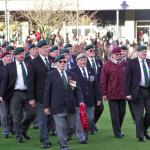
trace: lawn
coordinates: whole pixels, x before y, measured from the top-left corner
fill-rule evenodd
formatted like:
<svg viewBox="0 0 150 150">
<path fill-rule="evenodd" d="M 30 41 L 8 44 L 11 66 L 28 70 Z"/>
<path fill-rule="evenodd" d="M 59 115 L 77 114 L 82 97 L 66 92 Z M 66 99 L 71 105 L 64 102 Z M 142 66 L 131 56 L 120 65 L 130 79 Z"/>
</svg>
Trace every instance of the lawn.
<svg viewBox="0 0 150 150">
<path fill-rule="evenodd" d="M 90 135 L 89 138 L 89 143 L 86 145 L 81 145 L 77 143 L 76 137 L 74 137 L 72 141 L 70 143 L 72 150 L 149 150 L 150 148 L 150 141 L 147 141 L 143 143 L 139 143 L 135 137 L 135 126 L 131 118 L 131 116 L 127 106 L 127 111 L 125 119 L 123 125 L 123 132 L 125 133 L 125 137 L 122 139 L 115 139 L 113 135 L 110 118 L 108 107 L 107 103 L 105 103 L 105 110 L 97 126 L 98 126 L 99 130 L 96 134 L 97 135 Z M 41 150 L 40 145 L 38 138 L 38 131 L 36 130 L 30 129 L 29 134 L 32 138 L 32 140 L 30 141 L 26 141 L 23 143 L 17 143 L 15 139 L 16 138 L 12 136 L 8 139 L 5 139 L 0 136 L 0 150 Z M 51 142 L 52 140 L 53 146 L 49 149 L 54 150 L 59 150 L 59 146 L 57 145 L 57 141 L 56 137 L 51 137 Z"/>
</svg>

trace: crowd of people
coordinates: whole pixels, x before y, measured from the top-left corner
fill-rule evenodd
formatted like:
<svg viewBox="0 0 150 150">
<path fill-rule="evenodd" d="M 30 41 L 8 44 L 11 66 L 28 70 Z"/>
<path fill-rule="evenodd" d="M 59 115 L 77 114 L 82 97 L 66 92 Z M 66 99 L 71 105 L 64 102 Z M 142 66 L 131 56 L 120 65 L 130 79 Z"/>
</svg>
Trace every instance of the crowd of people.
<svg viewBox="0 0 150 150">
<path fill-rule="evenodd" d="M 40 39 L 37 44 L 30 43 L 28 46 L 16 47 L 12 46 L 8 43 L 1 46 L 0 75 L 0 113 L 2 134 L 6 139 L 11 134 L 15 135 L 17 142 L 21 143 L 25 140 L 30 140 L 30 137 L 27 132 L 32 123 L 38 127 L 39 131 L 39 138 L 42 148 L 47 149 L 52 146 L 52 142 L 49 138 L 49 134 L 57 135 L 59 145 L 61 150 L 70 150 L 68 142 L 71 140 L 73 135 L 75 134 L 79 144 L 87 144 L 89 139 L 88 134 L 94 134 L 98 131 L 96 124 L 100 118 L 104 110 L 103 99 L 108 101 L 111 118 L 113 132 L 115 138 L 123 138 L 125 135 L 122 130 L 122 126 L 126 111 L 126 103 L 128 102 L 133 121 L 135 122 L 136 130 L 136 136 L 139 142 L 144 142 L 145 138 L 150 141 L 150 137 L 148 130 L 150 123 L 150 61 L 147 57 L 147 46 L 137 46 L 136 49 L 137 56 L 132 59 L 128 58 L 128 47 L 124 45 L 120 46 L 116 44 L 109 48 L 109 53 L 107 53 L 107 59 L 103 60 L 98 57 L 98 53 L 99 47 L 92 44 L 76 45 L 67 44 L 63 46 L 57 45 L 52 46 L 45 40 Z"/>
</svg>

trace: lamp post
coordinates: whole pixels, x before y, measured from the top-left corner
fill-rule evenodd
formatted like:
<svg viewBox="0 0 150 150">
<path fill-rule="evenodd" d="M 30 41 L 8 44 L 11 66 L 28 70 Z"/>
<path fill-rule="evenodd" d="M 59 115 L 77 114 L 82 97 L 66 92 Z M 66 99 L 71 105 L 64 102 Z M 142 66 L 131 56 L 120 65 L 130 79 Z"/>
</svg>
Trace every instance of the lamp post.
<svg viewBox="0 0 150 150">
<path fill-rule="evenodd" d="M 9 41 L 9 13 L 7 5 L 8 7 L 8 0 L 5 0 L 5 33 L 6 37 L 5 40 L 8 41 Z"/>
<path fill-rule="evenodd" d="M 77 13 L 76 11 L 77 15 L 76 25 L 77 27 L 77 43 L 79 43 L 79 0 L 77 0 Z"/>
</svg>

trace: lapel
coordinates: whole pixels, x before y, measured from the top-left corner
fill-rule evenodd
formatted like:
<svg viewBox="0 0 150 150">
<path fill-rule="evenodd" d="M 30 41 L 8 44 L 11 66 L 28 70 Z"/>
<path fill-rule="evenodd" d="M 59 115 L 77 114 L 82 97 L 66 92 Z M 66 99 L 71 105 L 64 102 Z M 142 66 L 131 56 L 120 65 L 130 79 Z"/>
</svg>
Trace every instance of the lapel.
<svg viewBox="0 0 150 150">
<path fill-rule="evenodd" d="M 48 69 L 40 56 L 37 56 L 38 61 L 46 70 L 47 72 L 48 70 Z"/>
<path fill-rule="evenodd" d="M 12 78 L 12 83 L 13 81 L 14 85 L 17 79 L 17 69 L 16 62 L 17 61 L 13 62 L 12 66 L 11 70 L 12 68 L 12 74 L 14 75 L 13 79 L 12 77 L 9 78 Z"/>
<path fill-rule="evenodd" d="M 141 70 L 138 58 L 136 58 L 135 61 L 135 63 L 133 67 L 135 67 L 136 72 L 137 72 L 138 79 L 140 82 L 141 78 Z"/>
</svg>

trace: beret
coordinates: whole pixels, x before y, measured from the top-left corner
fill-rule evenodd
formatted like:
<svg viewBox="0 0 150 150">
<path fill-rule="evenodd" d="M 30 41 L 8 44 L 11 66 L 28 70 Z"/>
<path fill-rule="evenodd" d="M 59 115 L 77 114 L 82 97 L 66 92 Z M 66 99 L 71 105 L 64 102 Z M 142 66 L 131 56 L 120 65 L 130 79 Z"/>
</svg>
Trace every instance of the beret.
<svg viewBox="0 0 150 150">
<path fill-rule="evenodd" d="M 8 51 L 1 54 L 1 59 L 10 54 L 12 53 L 9 53 Z"/>
<path fill-rule="evenodd" d="M 69 53 L 69 49 L 68 48 L 64 48 L 60 50 L 60 54 L 62 54 Z"/>
<path fill-rule="evenodd" d="M 121 46 L 121 49 L 124 50 L 128 50 L 128 47 L 126 46 Z"/>
<path fill-rule="evenodd" d="M 53 46 L 52 48 L 51 46 L 50 52 L 52 52 L 56 50 L 58 50 L 58 46 Z"/>
<path fill-rule="evenodd" d="M 6 51 L 9 51 L 14 50 L 14 47 L 9 45 L 9 46 L 6 47 Z"/>
<path fill-rule="evenodd" d="M 48 45 L 48 42 L 46 40 L 42 40 L 37 43 L 37 47 L 40 48 L 46 45 Z"/>
<path fill-rule="evenodd" d="M 54 61 L 55 62 L 59 61 L 66 58 L 65 57 L 64 55 L 60 55 L 56 57 Z"/>
<path fill-rule="evenodd" d="M 17 47 L 14 51 L 14 55 L 17 55 L 21 53 L 22 52 L 24 52 L 24 48 L 22 47 Z"/>
<path fill-rule="evenodd" d="M 85 48 L 86 51 L 90 49 L 93 49 L 95 47 L 92 45 L 86 45 Z"/>
<path fill-rule="evenodd" d="M 82 58 L 87 58 L 87 57 L 85 53 L 80 53 L 76 58 L 76 60 L 78 60 Z"/>
<path fill-rule="evenodd" d="M 72 47 L 72 44 L 67 44 L 63 47 L 65 48 L 69 48 Z"/>
<path fill-rule="evenodd" d="M 31 44 L 29 47 L 29 50 L 36 47 L 36 45 L 35 44 Z"/>
<path fill-rule="evenodd" d="M 147 50 L 147 47 L 145 46 L 138 46 L 136 50 L 139 51 Z"/>
<path fill-rule="evenodd" d="M 112 54 L 119 53 L 121 52 L 121 48 L 119 47 L 114 47 L 112 50 Z"/>
</svg>

